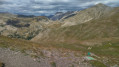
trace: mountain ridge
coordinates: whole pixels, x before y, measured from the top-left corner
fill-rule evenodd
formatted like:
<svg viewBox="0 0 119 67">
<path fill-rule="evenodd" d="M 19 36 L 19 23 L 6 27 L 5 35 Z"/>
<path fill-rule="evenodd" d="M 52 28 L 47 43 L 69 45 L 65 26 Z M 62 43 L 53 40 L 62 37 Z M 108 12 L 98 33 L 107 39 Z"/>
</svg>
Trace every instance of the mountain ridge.
<svg viewBox="0 0 119 67">
<path fill-rule="evenodd" d="M 112 7 L 107 6 L 103 4 L 98 4 L 96 5 L 91 7 L 80 11 L 74 16 L 64 20 L 64 22 L 67 22 L 62 25 L 63 26 L 70 26 L 78 24 L 83 23 L 84 23 L 91 20 L 105 17 L 109 15 L 113 9 Z M 71 24 L 72 25 L 70 25 L 70 24 Z"/>
</svg>

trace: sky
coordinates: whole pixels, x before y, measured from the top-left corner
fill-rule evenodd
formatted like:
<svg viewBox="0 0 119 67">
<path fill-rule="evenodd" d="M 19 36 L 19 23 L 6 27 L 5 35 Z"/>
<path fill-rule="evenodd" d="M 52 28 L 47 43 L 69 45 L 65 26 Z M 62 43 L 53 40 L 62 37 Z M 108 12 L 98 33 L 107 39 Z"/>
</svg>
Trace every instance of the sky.
<svg viewBox="0 0 119 67">
<path fill-rule="evenodd" d="M 97 4 L 100 3 L 102 3 L 109 6 L 115 7 L 119 6 L 119 0 L 0 0 L 0 12 L 7 12 L 16 14 L 31 15 L 51 15 L 56 13 L 57 12 L 63 12 L 72 11 L 81 10 Z"/>
</svg>

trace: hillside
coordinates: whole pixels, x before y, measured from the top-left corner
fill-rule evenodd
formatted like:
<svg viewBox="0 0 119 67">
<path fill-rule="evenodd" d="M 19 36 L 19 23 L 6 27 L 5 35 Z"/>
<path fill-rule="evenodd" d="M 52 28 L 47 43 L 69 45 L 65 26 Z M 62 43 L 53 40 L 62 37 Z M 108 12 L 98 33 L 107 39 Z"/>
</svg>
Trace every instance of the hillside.
<svg viewBox="0 0 119 67">
<path fill-rule="evenodd" d="M 118 21 L 119 16 L 118 12 L 118 8 L 113 8 L 113 11 L 112 9 L 109 15 L 111 16 L 107 16 L 106 18 L 106 16 L 102 18 L 101 17 L 96 19 L 91 19 L 93 20 L 88 21 L 85 23 L 74 25 L 66 27 L 62 27 L 61 25 L 61 27 L 53 28 L 52 29 L 48 28 L 49 29 L 45 30 L 44 31 L 39 33 L 39 35 L 38 35 L 34 38 L 31 40 L 37 42 L 47 41 L 56 42 L 54 41 L 59 42 L 69 42 L 69 43 L 73 41 L 73 42 L 78 41 L 78 42 L 84 40 L 98 39 L 102 40 L 100 39 L 107 38 L 118 38 L 119 36 L 118 32 L 119 30 L 119 19 Z M 98 6 L 100 6 L 100 8 L 103 6 L 107 8 L 107 6 L 98 4 Z M 96 6 L 93 6 L 92 8 L 86 9 L 87 10 L 92 9 L 94 7 Z M 70 18 L 72 18 L 72 19 L 76 16 L 74 16 Z M 104 15 L 96 14 L 102 16 Z M 96 9 L 99 10 L 98 8 Z M 80 14 L 79 17 L 80 19 Z M 75 22 L 77 22 L 76 20 Z M 65 21 L 64 23 L 66 23 Z"/>
<path fill-rule="evenodd" d="M 35 66 L 35 67 L 43 65 L 41 66 L 46 67 L 51 67 L 55 66 L 64 67 L 74 66 L 87 67 L 97 66 L 96 67 L 102 66 L 100 67 L 115 66 L 115 65 L 117 66 L 119 62 L 119 60 L 117 59 L 119 55 L 118 48 L 119 47 L 118 43 L 119 39 L 117 38 L 118 39 L 113 38 L 111 42 L 106 42 L 101 46 L 93 46 L 91 50 L 87 49 L 92 46 L 88 46 L 87 46 L 79 44 L 68 44 L 62 43 L 56 44 L 55 42 L 51 42 L 55 44 L 48 43 L 50 44 L 40 44 L 31 42 L 24 40 L 12 38 L 12 39 L 7 37 L 1 36 L 0 37 L 0 52 L 1 56 L 0 57 L 0 61 L 2 61 L 5 65 L 5 67 L 22 67 L 20 66 L 25 67 L 29 66 L 30 67 Z M 88 51 L 89 52 L 93 53 L 96 60 L 92 60 L 92 61 L 85 62 L 84 59 L 87 55 Z M 15 61 L 15 65 L 14 63 Z M 11 62 L 12 61 L 14 62 Z M 27 62 L 29 63 L 26 63 Z"/>
<path fill-rule="evenodd" d="M 73 16 L 68 18 L 63 21 L 65 23 L 61 26 L 68 26 L 77 25 L 78 24 L 87 22 L 91 20 L 102 18 L 104 18 L 111 15 L 111 10 L 112 12 L 113 8 L 100 3 L 96 5 L 83 10 L 77 12 L 76 15 Z"/>
<path fill-rule="evenodd" d="M 50 22 L 48 18 L 43 16 L 31 17 L 25 17 L 27 18 L 21 17 L 17 17 L 17 15 L 14 16 L 13 14 L 0 14 L 0 17 L 3 17 L 1 18 L 0 19 L 0 34 L 5 36 L 17 38 L 27 39 L 28 40 L 32 38 L 36 35 L 41 31 L 42 31 L 47 24 L 49 24 L 49 22 Z"/>
<path fill-rule="evenodd" d="M 2 61 L 5 65 L 5 67 L 31 67 L 35 66 L 34 67 L 44 66 L 42 67 L 55 67 L 53 66 L 65 67 L 74 66 L 87 67 L 85 64 L 84 66 L 85 62 L 83 62 L 83 58 L 84 56 L 80 54 L 85 54 L 80 51 L 74 51 L 64 48 L 57 47 L 52 45 L 44 45 L 31 42 L 30 42 L 26 40 L 17 39 L 13 38 L 3 37 L 5 36 L 0 36 L 0 61 Z M 87 65 L 91 66 L 90 62 L 89 64 L 88 62 Z M 77 64 L 80 63 L 82 64 Z"/>
</svg>

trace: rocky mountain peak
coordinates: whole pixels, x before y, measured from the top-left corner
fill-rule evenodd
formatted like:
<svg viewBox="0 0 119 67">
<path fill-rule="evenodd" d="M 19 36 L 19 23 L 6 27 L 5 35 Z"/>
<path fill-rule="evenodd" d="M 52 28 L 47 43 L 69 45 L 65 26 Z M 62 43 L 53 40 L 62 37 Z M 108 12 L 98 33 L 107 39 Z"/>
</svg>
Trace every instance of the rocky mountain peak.
<svg viewBox="0 0 119 67">
<path fill-rule="evenodd" d="M 105 7 L 103 8 L 110 7 L 106 5 L 101 3 L 96 4 L 94 7 Z"/>
<path fill-rule="evenodd" d="M 62 12 L 56 12 L 55 16 L 56 15 L 60 15 L 64 13 Z"/>
<path fill-rule="evenodd" d="M 106 5 L 102 3 L 99 3 L 95 5 L 99 6 L 106 6 Z"/>
</svg>

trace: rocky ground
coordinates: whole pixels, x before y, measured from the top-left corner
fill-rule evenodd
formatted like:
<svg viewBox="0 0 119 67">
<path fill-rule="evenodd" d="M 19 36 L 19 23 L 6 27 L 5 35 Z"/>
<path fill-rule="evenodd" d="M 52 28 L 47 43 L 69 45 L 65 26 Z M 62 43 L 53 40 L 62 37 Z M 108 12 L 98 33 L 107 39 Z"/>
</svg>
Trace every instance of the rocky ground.
<svg viewBox="0 0 119 67">
<path fill-rule="evenodd" d="M 24 52 L 26 53 L 22 53 L 19 51 L 13 51 L 7 48 L 0 48 L 0 61 L 4 63 L 5 65 L 5 67 L 91 67 L 88 63 L 84 63 L 83 61 L 83 57 L 81 57 L 81 55 L 77 53 L 73 52 L 62 52 L 58 50 L 57 50 L 53 51 L 55 50 L 46 51 L 48 50 L 43 50 L 38 53 L 41 53 L 36 55 L 36 53 L 27 53 L 30 51 Z M 37 56 L 38 55 L 40 56 Z"/>
</svg>

